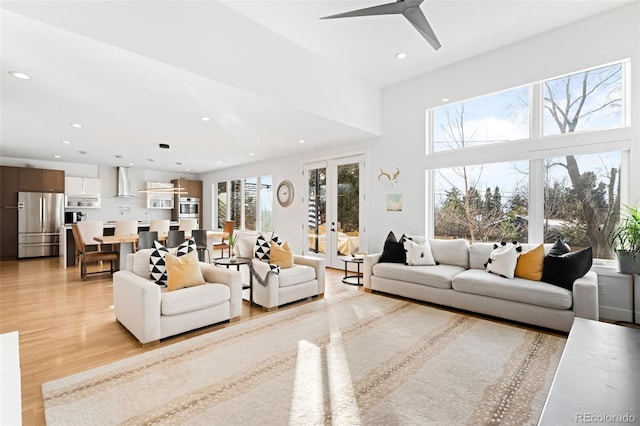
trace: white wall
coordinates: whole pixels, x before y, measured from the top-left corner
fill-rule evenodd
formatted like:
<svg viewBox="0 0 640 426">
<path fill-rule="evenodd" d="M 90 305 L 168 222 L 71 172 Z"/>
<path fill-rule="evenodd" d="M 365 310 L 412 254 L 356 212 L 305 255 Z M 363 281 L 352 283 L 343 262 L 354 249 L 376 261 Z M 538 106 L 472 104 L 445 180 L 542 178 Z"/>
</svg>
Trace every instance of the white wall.
<svg viewBox="0 0 640 426">
<path fill-rule="evenodd" d="M 182 174 L 143 169 L 131 168 L 131 191 L 135 198 L 125 198 L 117 197 L 117 168 L 106 166 L 35 160 L 0 157 L 0 163 L 5 166 L 32 167 L 47 169 L 65 170 L 65 176 L 77 177 L 100 178 L 102 190 L 101 209 L 85 209 L 78 207 L 66 209 L 66 211 L 80 211 L 87 215 L 86 220 L 100 220 L 105 221 L 124 220 L 171 219 L 171 210 L 151 209 L 146 209 L 146 194 L 136 192 L 140 189 L 144 188 L 147 181 L 162 182 L 169 182 L 180 177 L 197 180 L 197 174 Z"/>
<path fill-rule="evenodd" d="M 640 20 L 639 1 L 634 3 L 574 24 L 453 65 L 385 89 L 383 93 L 383 111 L 382 134 L 371 153 L 371 178 L 381 168 L 388 170 L 397 165 L 401 171 L 401 179 L 398 190 L 404 194 L 405 205 L 402 212 L 385 212 L 387 187 L 372 194 L 371 201 L 369 251 L 379 251 L 389 230 L 399 233 L 425 234 L 425 169 L 430 159 L 426 156 L 425 135 L 426 131 L 425 110 L 442 104 L 443 97 L 453 102 L 541 80 L 547 78 L 625 58 L 632 58 L 631 112 L 633 118 L 631 164 L 631 182 L 640 182 L 640 137 L 637 112 L 640 108 L 640 68 L 637 64 L 640 60 Z M 632 205 L 640 205 L 640 187 L 632 185 L 630 199 Z"/>
</svg>

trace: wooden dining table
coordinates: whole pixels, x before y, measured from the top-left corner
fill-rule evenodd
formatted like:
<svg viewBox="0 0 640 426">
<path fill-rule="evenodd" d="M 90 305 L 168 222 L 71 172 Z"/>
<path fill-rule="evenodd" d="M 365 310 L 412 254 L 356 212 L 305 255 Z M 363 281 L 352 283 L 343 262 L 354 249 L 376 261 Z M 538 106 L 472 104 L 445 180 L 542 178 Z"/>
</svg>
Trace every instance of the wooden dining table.
<svg viewBox="0 0 640 426">
<path fill-rule="evenodd" d="M 126 269 L 126 256 L 133 252 L 133 243 L 137 243 L 139 238 L 138 234 L 132 234 L 128 235 L 120 235 L 98 236 L 94 237 L 94 240 L 102 244 L 118 245 L 118 247 L 120 262 L 119 269 L 121 270 Z M 229 236 L 229 232 L 219 231 L 207 231 L 207 239 L 208 241 L 207 246 L 209 246 L 209 240 L 217 238 L 223 239 Z M 158 241 L 166 241 L 168 237 L 168 233 L 158 234 Z M 185 241 L 192 237 L 190 233 L 185 233 Z"/>
</svg>

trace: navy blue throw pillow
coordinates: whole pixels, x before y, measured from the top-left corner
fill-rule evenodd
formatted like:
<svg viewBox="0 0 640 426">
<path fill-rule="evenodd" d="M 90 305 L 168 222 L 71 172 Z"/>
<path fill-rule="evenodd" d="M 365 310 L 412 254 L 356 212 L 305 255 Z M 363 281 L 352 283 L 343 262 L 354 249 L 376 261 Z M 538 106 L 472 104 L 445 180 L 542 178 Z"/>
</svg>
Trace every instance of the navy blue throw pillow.
<svg viewBox="0 0 640 426">
<path fill-rule="evenodd" d="M 379 263 L 406 263 L 406 253 L 403 244 L 404 236 L 398 241 L 395 236 L 391 230 L 388 235 L 385 241 L 383 251 L 379 261 Z"/>
</svg>

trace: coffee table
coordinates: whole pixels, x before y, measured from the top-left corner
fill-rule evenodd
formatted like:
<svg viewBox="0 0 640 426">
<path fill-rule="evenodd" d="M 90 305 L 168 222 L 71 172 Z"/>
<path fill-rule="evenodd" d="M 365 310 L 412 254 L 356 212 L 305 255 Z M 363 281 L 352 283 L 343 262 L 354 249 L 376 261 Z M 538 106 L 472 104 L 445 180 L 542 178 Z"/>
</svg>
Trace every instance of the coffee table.
<svg viewBox="0 0 640 426">
<path fill-rule="evenodd" d="M 221 266 L 225 266 L 228 268 L 231 266 L 236 266 L 238 272 L 240 269 L 240 265 L 248 265 L 250 270 L 249 277 L 249 284 L 247 285 L 243 283 L 243 290 L 249 288 L 249 302 L 251 307 L 253 304 L 253 281 L 252 262 L 251 258 L 238 257 L 232 258 L 225 258 L 221 258 L 213 259 L 213 264 Z"/>
</svg>

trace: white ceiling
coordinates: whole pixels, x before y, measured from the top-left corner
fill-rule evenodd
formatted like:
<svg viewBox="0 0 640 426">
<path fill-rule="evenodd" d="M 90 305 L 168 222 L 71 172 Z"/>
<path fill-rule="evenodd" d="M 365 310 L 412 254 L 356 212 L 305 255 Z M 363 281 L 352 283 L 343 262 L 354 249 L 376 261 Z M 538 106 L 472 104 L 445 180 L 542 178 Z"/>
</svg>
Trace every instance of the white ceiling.
<svg viewBox="0 0 640 426">
<path fill-rule="evenodd" d="M 537 0 L 426 0 L 421 6 L 443 46 L 436 52 L 401 15 L 323 20 L 319 17 L 384 3 L 373 0 L 318 1 L 314 0 L 202 1 L 1 1 L 1 137 L 0 156 L 45 160 L 134 167 L 196 173 L 368 139 L 379 134 L 380 89 L 396 83 L 622 5 L 631 1 Z M 7 72 L 16 70 L 31 75 L 31 80 L 18 80 Z M 158 142 L 171 144 L 170 151 L 160 151 Z M 394 58 L 401 50 L 409 55 L 403 61 Z M 70 127 L 73 122 L 84 124 L 80 130 Z M 200 116 L 209 116 L 212 121 L 202 122 Z"/>
</svg>

